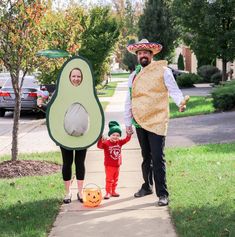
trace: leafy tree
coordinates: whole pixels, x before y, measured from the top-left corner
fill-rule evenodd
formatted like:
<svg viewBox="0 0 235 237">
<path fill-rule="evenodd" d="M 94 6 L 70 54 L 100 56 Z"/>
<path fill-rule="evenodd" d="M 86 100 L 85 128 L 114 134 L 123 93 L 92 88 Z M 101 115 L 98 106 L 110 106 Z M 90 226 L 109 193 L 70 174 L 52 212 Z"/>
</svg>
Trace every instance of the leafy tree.
<svg viewBox="0 0 235 237">
<path fill-rule="evenodd" d="M 197 33 L 197 28 L 201 28 L 199 22 L 201 18 L 204 18 L 205 13 L 205 0 L 201 0 L 195 1 L 190 8 L 190 3 L 185 5 L 185 1 L 174 0 L 172 9 L 174 14 L 177 18 L 177 22 L 180 26 L 180 36 L 183 40 L 185 44 L 189 46 L 193 50 L 196 55 L 198 62 L 198 67 L 207 64 L 214 64 L 216 56 L 215 57 L 215 52 L 210 42 L 211 41 L 210 37 L 209 32 L 204 31 L 200 34 Z"/>
<path fill-rule="evenodd" d="M 178 59 L 177 66 L 178 64 L 178 69 L 180 70 L 184 70 L 184 59 L 182 54 L 180 52 Z"/>
<path fill-rule="evenodd" d="M 174 23 L 174 19 L 171 12 L 170 1 L 158 0 L 147 0 L 145 6 L 144 11 L 139 20 L 139 39 L 146 38 L 151 42 L 158 42 L 163 45 L 162 51 L 158 54 L 157 54 L 156 58 L 161 59 L 167 58 L 169 59 L 176 45 L 176 40 L 178 37 L 178 33 L 177 28 Z"/>
<path fill-rule="evenodd" d="M 208 25 L 208 30 L 212 28 L 212 35 L 214 36 L 213 41 L 213 45 L 216 50 L 216 56 L 222 60 L 222 79 L 224 82 L 227 78 L 226 71 L 227 73 L 227 62 L 235 60 L 235 4 L 235 0 L 218 0 L 210 3 L 209 2 L 208 11 L 206 22 Z"/>
<path fill-rule="evenodd" d="M 121 0 L 114 0 L 115 17 L 117 18 L 120 23 L 120 34 L 119 38 L 115 52 L 116 60 L 120 65 L 121 68 L 126 69 L 127 69 L 126 63 L 124 58 L 126 57 L 128 58 L 134 56 L 129 56 L 126 47 L 128 43 L 131 39 L 137 39 L 138 27 L 138 23 L 139 17 L 142 11 L 143 6 L 141 1 Z"/>
<path fill-rule="evenodd" d="M 12 136 L 12 160 L 17 160 L 18 152 L 18 138 L 19 122 L 21 106 L 21 89 L 25 75 L 33 70 L 38 63 L 38 58 L 35 57 L 35 53 L 42 47 L 43 43 L 40 25 L 40 22 L 45 12 L 45 6 L 42 0 L 19 0 L 17 1 L 3 0 L 0 3 L 0 59 L 6 68 L 10 73 L 15 95 L 15 99 L 14 118 Z"/>
<path fill-rule="evenodd" d="M 107 65 L 110 54 L 114 48 L 119 36 L 119 27 L 117 22 L 110 14 L 110 9 L 107 7 L 96 6 L 90 10 L 89 14 L 83 22 L 85 30 L 81 37 L 81 43 L 82 41 L 81 47 L 79 50 L 79 54 L 89 59 L 93 67 L 94 71 L 94 75 L 96 80 L 95 83 L 96 85 L 100 83 L 104 78 L 104 77 L 107 72 Z"/>
<path fill-rule="evenodd" d="M 44 27 L 44 34 L 47 39 L 47 49 L 60 49 L 68 51 L 71 56 L 78 54 L 87 58 L 91 62 L 95 72 L 96 84 L 100 83 L 107 72 L 109 61 L 108 57 L 115 44 L 118 39 L 119 33 L 118 23 L 110 15 L 109 7 L 97 6 L 92 8 L 86 13 L 83 8 L 73 4 L 72 6 L 64 11 L 51 12 L 47 14 L 43 23 Z M 53 59 L 40 68 L 42 72 L 41 79 L 44 83 L 52 83 L 56 81 L 61 67 L 65 59 Z"/>
<path fill-rule="evenodd" d="M 68 51 L 72 55 L 76 55 L 81 45 L 81 34 L 83 33 L 84 29 L 81 22 L 83 21 L 84 12 L 82 8 L 77 6 L 72 7 L 67 9 L 63 11 L 48 11 L 43 20 L 42 24 L 43 30 L 43 34 L 46 40 L 45 48 L 50 49 L 60 49 Z M 61 67 L 65 60 L 66 59 L 60 58 L 58 59 L 53 59 L 47 60 L 47 63 L 43 64 L 40 68 L 41 74 L 39 78 L 40 81 L 45 84 L 55 83 L 57 79 Z"/>
<path fill-rule="evenodd" d="M 123 63 L 131 73 L 134 69 L 135 70 L 136 65 L 138 64 L 136 55 L 132 54 L 127 51 L 127 50 L 126 48 L 124 54 L 123 59 Z M 133 38 L 132 40 L 129 41 L 129 44 L 132 44 L 136 42 Z"/>
<path fill-rule="evenodd" d="M 223 63 L 223 80 L 226 80 L 226 62 L 235 60 L 235 50 L 234 52 L 235 44 L 234 40 L 235 34 L 235 19 L 234 17 L 235 1 L 233 0 L 174 0 L 173 7 L 174 13 L 178 18 L 178 22 L 182 27 L 182 34 L 181 36 L 187 45 L 189 45 L 196 55 L 198 60 L 199 66 L 207 64 L 214 64 L 216 57 L 221 58 Z"/>
</svg>

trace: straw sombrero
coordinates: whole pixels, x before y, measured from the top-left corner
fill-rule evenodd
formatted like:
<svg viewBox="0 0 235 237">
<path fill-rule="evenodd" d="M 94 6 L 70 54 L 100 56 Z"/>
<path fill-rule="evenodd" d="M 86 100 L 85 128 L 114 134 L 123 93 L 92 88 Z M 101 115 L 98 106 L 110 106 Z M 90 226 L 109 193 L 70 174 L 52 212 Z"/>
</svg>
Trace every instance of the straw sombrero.
<svg viewBox="0 0 235 237">
<path fill-rule="evenodd" d="M 127 48 L 128 51 L 133 54 L 136 54 L 137 51 L 144 50 L 148 50 L 153 52 L 153 56 L 154 55 L 158 53 L 162 50 L 162 45 L 158 43 L 153 42 L 149 42 L 147 39 L 142 39 L 142 40 L 136 43 L 128 45 Z"/>
</svg>

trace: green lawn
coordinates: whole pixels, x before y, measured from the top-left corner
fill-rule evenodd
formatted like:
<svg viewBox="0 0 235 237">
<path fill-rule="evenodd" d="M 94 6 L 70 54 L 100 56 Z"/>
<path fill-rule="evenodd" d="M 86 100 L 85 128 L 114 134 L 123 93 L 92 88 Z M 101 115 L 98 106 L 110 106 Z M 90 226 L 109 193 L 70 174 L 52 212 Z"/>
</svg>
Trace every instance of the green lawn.
<svg viewBox="0 0 235 237">
<path fill-rule="evenodd" d="M 36 237 L 47 236 L 47 233 L 50 229 L 58 213 L 63 195 L 63 187 L 60 173 L 55 175 L 36 177 L 31 178 L 27 177 L 23 178 L 6 180 L 0 180 L 0 228 L 1 230 L 0 237 Z"/>
<path fill-rule="evenodd" d="M 117 83 L 119 82 L 109 82 L 108 84 L 103 86 L 104 85 L 99 85 L 96 87 L 98 99 L 100 97 L 112 97 L 114 93 L 117 86 Z M 109 103 L 108 101 L 102 101 L 100 102 L 103 109 L 105 111 L 106 108 Z"/>
<path fill-rule="evenodd" d="M 173 118 L 181 117 L 192 116 L 196 115 L 213 113 L 215 110 L 212 103 L 212 100 L 213 99 L 200 96 L 192 96 L 189 101 L 187 105 L 187 109 L 182 113 L 178 112 L 178 108 L 172 100 L 170 100 L 170 117 Z"/>
<path fill-rule="evenodd" d="M 97 87 L 97 93 L 98 97 L 112 97 L 115 91 L 117 84 L 117 82 L 109 82 L 108 84 L 102 87 L 100 86 Z"/>
<path fill-rule="evenodd" d="M 220 144 L 200 146 L 190 148 L 178 149 L 167 149 L 166 156 L 168 167 L 168 183 L 170 194 L 170 211 L 178 233 L 180 237 L 230 237 L 235 236 L 235 149 L 235 143 L 230 144 Z"/>
<path fill-rule="evenodd" d="M 111 74 L 111 78 L 128 78 L 130 74 L 131 73 L 114 73 L 116 74 Z"/>
<path fill-rule="evenodd" d="M 57 173 L 49 176 L 43 176 L 25 177 L 14 179 L 0 179 L 0 237 L 46 237 L 58 213 L 64 193 L 64 189 L 62 181 L 61 174 Z M 60 162 L 60 157 L 59 153 L 34 153 L 36 154 L 21 155 L 20 159 L 48 160 L 55 162 Z M 5 157 L 1 157 L 1 161 L 9 159 L 9 155 Z"/>
<path fill-rule="evenodd" d="M 99 86 L 97 88 L 97 93 L 98 97 L 109 97 L 113 96 L 114 93 L 118 82 L 111 82 L 109 83 L 103 87 Z M 104 101 L 102 101 L 101 104 L 104 111 L 105 111 L 106 108 L 109 103 L 110 102 Z"/>
<path fill-rule="evenodd" d="M 168 183 L 170 194 L 170 211 L 178 233 L 180 237 L 196 237 L 200 236 L 207 237 L 230 237 L 235 236 L 235 204 L 234 190 L 235 182 L 235 143 L 227 144 L 198 146 L 190 148 L 178 148 L 166 149 Z M 0 179 L 0 237 L 45 237 L 49 232 L 59 210 L 63 198 L 64 190 L 61 173 L 48 176 L 27 177 L 7 180 Z M 61 158 L 59 152 L 21 154 L 20 159 L 47 160 L 61 164 Z M 9 156 L 4 156 L 0 160 L 6 160 L 10 158 Z"/>
<path fill-rule="evenodd" d="M 178 112 L 178 108 L 172 100 L 170 98 L 170 118 L 184 117 L 198 115 L 213 113 L 215 110 L 212 103 L 212 98 L 209 98 L 201 96 L 191 96 L 189 102 L 188 102 L 186 111 L 182 113 Z M 98 97 L 111 97 L 114 93 L 118 82 L 110 82 L 110 83 L 102 88 L 101 87 L 97 87 Z M 103 109 L 105 109 L 108 103 L 106 102 L 101 102 Z"/>
</svg>

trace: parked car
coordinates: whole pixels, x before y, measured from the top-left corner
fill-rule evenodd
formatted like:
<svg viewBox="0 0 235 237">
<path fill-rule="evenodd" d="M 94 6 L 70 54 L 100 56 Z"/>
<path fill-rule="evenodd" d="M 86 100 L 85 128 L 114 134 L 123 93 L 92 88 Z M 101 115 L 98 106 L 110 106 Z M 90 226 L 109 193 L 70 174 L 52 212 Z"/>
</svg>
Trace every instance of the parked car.
<svg viewBox="0 0 235 237">
<path fill-rule="evenodd" d="M 182 70 L 171 68 L 173 67 L 169 67 L 172 71 L 173 75 L 175 79 L 179 76 L 186 73 L 190 73 L 187 71 Z"/>
<path fill-rule="evenodd" d="M 22 87 L 21 102 L 21 111 L 26 111 L 39 112 L 40 110 L 37 105 L 37 102 L 38 96 L 42 97 L 42 95 L 45 95 L 45 99 L 49 92 L 45 91 L 45 87 L 40 86 L 37 80 L 34 76 L 26 76 L 23 83 Z M 15 95 L 11 80 L 12 79 L 8 79 L 0 90 L 0 117 L 4 117 L 6 111 L 13 111 L 15 106 Z"/>
</svg>

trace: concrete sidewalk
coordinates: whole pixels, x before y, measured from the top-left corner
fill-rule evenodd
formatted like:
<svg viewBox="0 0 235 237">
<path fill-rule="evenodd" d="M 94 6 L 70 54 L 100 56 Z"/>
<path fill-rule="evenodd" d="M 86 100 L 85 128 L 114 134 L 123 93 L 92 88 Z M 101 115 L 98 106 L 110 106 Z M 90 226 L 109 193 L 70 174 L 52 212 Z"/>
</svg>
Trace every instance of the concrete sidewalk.
<svg viewBox="0 0 235 237">
<path fill-rule="evenodd" d="M 155 203 L 157 199 L 155 195 L 156 194 L 137 199 L 132 196 L 139 188 L 142 181 L 140 169 L 140 162 L 141 160 L 139 150 L 124 150 L 123 155 L 123 164 L 121 168 L 118 190 L 121 196 L 117 198 L 114 197 L 108 200 L 102 200 L 101 205 L 96 208 L 89 208 L 85 207 L 76 200 L 76 192 L 77 194 L 76 182 L 73 182 L 72 188 L 73 198 L 72 203 L 62 205 L 61 210 L 56 220 L 49 236 L 66 237 L 68 236 L 73 237 L 79 236 L 96 237 L 112 236 L 117 237 L 123 236 L 130 237 L 139 236 L 158 237 L 172 237 L 177 236 L 171 221 L 167 207 L 156 207 Z M 89 151 L 87 158 L 86 167 L 87 171 L 85 180 L 87 185 L 94 183 L 98 185 L 102 188 L 102 193 L 105 194 L 104 185 L 105 187 L 105 178 L 103 164 L 103 156 L 101 151 Z"/>
</svg>

